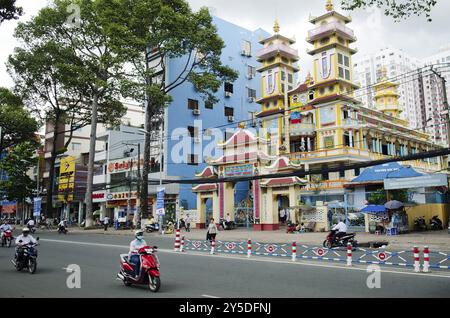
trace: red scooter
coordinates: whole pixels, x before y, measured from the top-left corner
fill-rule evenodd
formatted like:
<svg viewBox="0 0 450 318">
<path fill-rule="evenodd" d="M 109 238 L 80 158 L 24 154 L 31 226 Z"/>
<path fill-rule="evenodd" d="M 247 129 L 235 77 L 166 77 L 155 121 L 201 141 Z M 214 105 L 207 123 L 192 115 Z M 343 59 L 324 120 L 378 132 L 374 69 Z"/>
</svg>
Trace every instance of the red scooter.
<svg viewBox="0 0 450 318">
<path fill-rule="evenodd" d="M 8 247 L 10 247 L 13 240 L 12 230 L 6 230 L 2 238 L 1 245 L 2 247 L 6 245 Z"/>
<path fill-rule="evenodd" d="M 148 285 L 150 290 L 153 292 L 157 292 L 160 288 L 161 283 L 160 280 L 160 274 L 159 270 L 160 266 L 158 258 L 155 252 L 157 251 L 157 247 L 144 246 L 138 250 L 138 252 L 140 259 L 140 268 L 138 269 L 139 273 L 137 277 L 134 274 L 134 264 L 129 262 L 127 254 L 120 254 L 121 269 L 117 276 L 119 280 L 122 280 L 125 286 L 130 286 L 133 284 L 143 284 Z"/>
</svg>

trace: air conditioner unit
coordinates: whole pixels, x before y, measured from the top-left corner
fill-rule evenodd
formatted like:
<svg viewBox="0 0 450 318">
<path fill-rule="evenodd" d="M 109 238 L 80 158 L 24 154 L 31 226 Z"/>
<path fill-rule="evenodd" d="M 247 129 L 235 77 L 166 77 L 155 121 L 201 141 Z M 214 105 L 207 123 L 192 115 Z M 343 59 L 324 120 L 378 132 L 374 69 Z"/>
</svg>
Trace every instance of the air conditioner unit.
<svg viewBox="0 0 450 318">
<path fill-rule="evenodd" d="M 201 141 L 202 140 L 198 137 L 194 137 L 193 139 L 194 143 L 200 143 Z"/>
<path fill-rule="evenodd" d="M 225 97 L 230 97 L 234 94 L 232 92 L 225 91 Z"/>
<path fill-rule="evenodd" d="M 229 122 L 233 122 L 234 120 L 234 116 L 228 116 L 228 120 Z"/>
<path fill-rule="evenodd" d="M 253 97 L 248 97 L 248 102 L 251 103 L 255 102 L 255 98 Z"/>
<path fill-rule="evenodd" d="M 193 109 L 193 114 L 196 115 L 200 115 L 200 110 L 198 109 Z"/>
</svg>

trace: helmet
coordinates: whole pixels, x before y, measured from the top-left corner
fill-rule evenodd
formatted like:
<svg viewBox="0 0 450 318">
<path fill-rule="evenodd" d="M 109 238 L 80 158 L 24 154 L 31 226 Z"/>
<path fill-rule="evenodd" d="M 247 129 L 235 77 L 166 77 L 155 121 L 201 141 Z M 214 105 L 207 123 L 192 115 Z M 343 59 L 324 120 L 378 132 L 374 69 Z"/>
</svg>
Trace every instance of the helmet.
<svg viewBox="0 0 450 318">
<path fill-rule="evenodd" d="M 30 231 L 31 230 L 27 227 L 26 227 L 22 229 L 22 233 L 24 234 L 28 234 Z"/>
<path fill-rule="evenodd" d="M 136 237 L 140 236 L 141 238 L 143 235 L 143 230 L 136 230 L 134 233 Z"/>
</svg>

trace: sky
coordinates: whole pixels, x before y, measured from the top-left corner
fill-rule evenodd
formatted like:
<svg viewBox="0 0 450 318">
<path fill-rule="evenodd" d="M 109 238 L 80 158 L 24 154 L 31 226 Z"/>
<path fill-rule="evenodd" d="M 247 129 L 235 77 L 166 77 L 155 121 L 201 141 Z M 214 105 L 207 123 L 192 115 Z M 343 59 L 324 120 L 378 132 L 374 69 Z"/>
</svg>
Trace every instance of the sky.
<svg viewBox="0 0 450 318">
<path fill-rule="evenodd" d="M 425 17 L 412 17 L 397 23 L 390 17 L 385 17 L 381 9 L 373 8 L 363 10 L 359 9 L 352 12 L 345 12 L 339 9 L 339 0 L 334 0 L 336 10 L 352 17 L 353 21 L 348 26 L 354 30 L 358 41 L 352 45 L 359 51 L 353 58 L 354 62 L 363 55 L 375 53 L 383 48 L 390 47 L 401 49 L 407 54 L 419 58 L 425 58 L 438 52 L 441 47 L 450 44 L 450 24 L 448 18 L 448 12 L 450 12 L 450 0 L 439 0 L 432 12 L 432 22 L 427 22 Z M 308 31 L 314 27 L 309 21 L 310 16 L 317 16 L 325 13 L 325 0 L 203 0 L 188 0 L 194 10 L 204 6 L 209 7 L 211 13 L 221 18 L 251 30 L 262 28 L 272 33 L 274 18 L 278 18 L 281 29 L 280 33 L 286 36 L 295 38 L 298 42 L 293 46 L 298 49 L 300 56 L 300 79 L 304 78 L 311 66 L 312 61 L 310 56 L 305 53 L 309 45 L 305 40 Z M 0 86 L 13 87 L 13 81 L 7 73 L 5 65 L 7 58 L 19 44 L 13 37 L 14 30 L 18 22 L 14 20 L 5 22 L 0 25 Z M 25 21 L 38 13 L 39 9 L 47 5 L 50 0 L 17 0 L 18 5 L 23 7 L 25 14 L 19 21 Z"/>
</svg>

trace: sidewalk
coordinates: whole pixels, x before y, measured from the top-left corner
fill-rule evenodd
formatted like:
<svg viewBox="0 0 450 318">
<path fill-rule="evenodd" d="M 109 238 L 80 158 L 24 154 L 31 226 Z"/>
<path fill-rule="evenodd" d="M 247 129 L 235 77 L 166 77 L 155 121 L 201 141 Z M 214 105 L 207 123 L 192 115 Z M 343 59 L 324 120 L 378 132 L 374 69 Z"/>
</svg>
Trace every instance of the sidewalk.
<svg viewBox="0 0 450 318">
<path fill-rule="evenodd" d="M 442 231 L 431 231 L 405 234 L 393 236 L 378 235 L 362 232 L 357 232 L 356 238 L 359 243 L 366 243 L 372 241 L 377 241 L 388 242 L 387 250 L 410 250 L 415 244 L 422 249 L 425 246 L 429 246 L 431 250 L 438 251 L 450 251 L 450 235 L 446 229 Z M 255 231 L 244 229 L 237 229 L 228 231 L 219 231 L 215 240 L 226 241 L 245 241 L 250 238 L 253 242 L 268 243 L 286 243 L 295 240 L 297 244 L 314 245 L 322 245 L 327 233 L 322 232 L 294 234 L 287 234 L 284 229 L 276 231 Z M 116 230 L 109 228 L 107 232 L 101 229 L 87 230 L 76 228 L 69 228 L 69 232 L 92 234 L 116 235 L 133 236 L 133 230 Z M 206 240 L 206 229 L 192 229 L 191 232 L 181 231 L 181 235 L 190 240 Z M 165 234 L 164 237 L 174 239 L 175 234 Z M 157 233 L 147 233 L 144 235 L 160 235 Z"/>
</svg>

